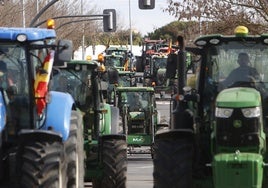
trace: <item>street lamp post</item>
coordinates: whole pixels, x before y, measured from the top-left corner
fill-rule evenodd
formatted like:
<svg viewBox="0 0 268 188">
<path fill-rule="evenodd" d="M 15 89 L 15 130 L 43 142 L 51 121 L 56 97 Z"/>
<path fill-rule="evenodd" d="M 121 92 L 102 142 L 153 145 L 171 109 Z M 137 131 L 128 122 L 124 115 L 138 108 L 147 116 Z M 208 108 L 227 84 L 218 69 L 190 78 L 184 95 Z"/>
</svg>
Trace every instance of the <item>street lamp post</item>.
<svg viewBox="0 0 268 188">
<path fill-rule="evenodd" d="M 22 24 L 25 29 L 25 21 L 26 23 L 25 18 L 25 4 L 24 0 L 22 0 Z"/>
<path fill-rule="evenodd" d="M 85 48 L 84 50 L 85 43 L 85 24 L 83 24 L 83 29 L 82 33 L 83 31 L 82 38 L 82 60 L 84 60 L 85 56 Z M 83 0 L 81 0 L 81 15 L 83 15 Z"/>
<path fill-rule="evenodd" d="M 133 45 L 132 42 L 133 44 L 132 40 L 133 42 L 132 35 L 132 29 L 131 16 L 131 2 L 130 4 L 131 0 L 129 0 L 129 18 L 130 32 L 130 50 L 132 53 L 132 46 Z"/>
</svg>

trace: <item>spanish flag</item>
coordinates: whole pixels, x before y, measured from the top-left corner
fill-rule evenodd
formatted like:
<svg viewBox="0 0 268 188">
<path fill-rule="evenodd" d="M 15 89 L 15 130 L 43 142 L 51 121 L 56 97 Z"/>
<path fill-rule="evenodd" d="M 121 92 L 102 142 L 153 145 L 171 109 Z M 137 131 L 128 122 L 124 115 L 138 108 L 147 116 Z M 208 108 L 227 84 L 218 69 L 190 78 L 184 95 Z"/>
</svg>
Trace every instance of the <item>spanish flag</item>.
<svg viewBox="0 0 268 188">
<path fill-rule="evenodd" d="M 50 79 L 50 75 L 51 73 L 54 60 L 54 51 L 50 51 L 50 53 L 46 56 L 42 65 L 42 67 L 41 71 L 37 72 L 36 79 L 34 83 L 35 95 L 37 112 L 39 116 L 43 111 L 46 105 L 46 100 L 45 98 L 48 91 L 48 84 Z"/>
</svg>

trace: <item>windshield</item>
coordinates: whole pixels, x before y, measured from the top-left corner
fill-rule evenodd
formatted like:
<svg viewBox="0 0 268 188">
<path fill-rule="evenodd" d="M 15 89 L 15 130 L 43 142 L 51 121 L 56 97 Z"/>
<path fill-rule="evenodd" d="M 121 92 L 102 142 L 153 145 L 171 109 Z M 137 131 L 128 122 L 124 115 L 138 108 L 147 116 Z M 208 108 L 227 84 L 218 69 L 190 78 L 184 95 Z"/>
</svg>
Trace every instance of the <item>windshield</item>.
<svg viewBox="0 0 268 188">
<path fill-rule="evenodd" d="M 262 44 L 253 42 L 241 42 L 233 41 L 228 43 L 224 43 L 219 46 L 211 47 L 208 52 L 207 67 L 207 73 L 208 75 L 214 83 L 218 83 L 220 87 L 217 89 L 219 90 L 236 85 L 236 84 L 247 83 L 249 84 L 253 82 L 258 83 L 263 82 L 266 86 L 268 83 L 268 47 Z"/>
<path fill-rule="evenodd" d="M 150 98 L 150 94 L 149 92 L 145 92 L 137 91 L 135 92 L 129 91 L 127 92 L 120 92 L 119 97 L 119 108 L 121 108 L 125 104 L 129 106 L 129 110 L 132 111 L 142 111 L 147 110 L 149 104 L 151 99 Z"/>
<path fill-rule="evenodd" d="M 65 92 L 71 94 L 75 101 L 78 106 L 78 107 L 83 108 L 81 107 L 85 107 L 92 101 L 87 101 L 90 99 L 92 90 L 91 87 L 91 70 L 83 70 L 79 71 L 69 70 L 62 69 L 57 72 L 58 73 L 53 76 L 52 82 L 53 82 L 52 86 L 52 90 L 56 91 Z"/>
<path fill-rule="evenodd" d="M 122 67 L 124 63 L 123 62 L 123 57 L 119 56 L 106 56 L 105 59 L 105 65 L 107 66 L 118 67 Z"/>
<path fill-rule="evenodd" d="M 28 68 L 27 66 L 31 63 L 26 63 L 26 59 L 25 48 L 19 44 L 15 43 L 0 43 L 0 87 L 3 92 L 7 107 L 8 111 L 7 116 L 7 121 L 8 127 L 25 128 L 30 127 L 30 121 L 29 92 L 29 84 Z M 9 132 L 10 135 L 15 133 Z"/>
<path fill-rule="evenodd" d="M 167 57 L 158 58 L 160 57 L 156 58 L 158 57 L 154 58 L 153 59 L 153 60 L 155 64 L 155 68 L 157 69 L 162 68 L 166 68 L 167 61 Z"/>
</svg>

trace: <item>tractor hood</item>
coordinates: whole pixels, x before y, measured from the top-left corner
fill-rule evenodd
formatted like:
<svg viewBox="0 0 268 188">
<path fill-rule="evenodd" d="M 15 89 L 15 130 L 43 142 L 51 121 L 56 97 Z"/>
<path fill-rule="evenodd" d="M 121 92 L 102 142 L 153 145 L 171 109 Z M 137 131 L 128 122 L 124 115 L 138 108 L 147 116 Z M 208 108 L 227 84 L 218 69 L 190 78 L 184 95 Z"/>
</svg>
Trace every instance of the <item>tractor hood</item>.
<svg viewBox="0 0 268 188">
<path fill-rule="evenodd" d="M 216 102 L 216 106 L 219 107 L 238 108 L 242 108 L 260 106 L 261 104 L 261 98 L 260 94 L 256 89 L 252 88 L 240 87 L 235 87 L 237 88 L 232 88 L 226 89 L 220 92 L 217 97 Z"/>
<path fill-rule="evenodd" d="M 144 120 L 145 119 L 145 115 L 144 112 L 131 112 L 129 113 L 132 120 Z"/>
</svg>

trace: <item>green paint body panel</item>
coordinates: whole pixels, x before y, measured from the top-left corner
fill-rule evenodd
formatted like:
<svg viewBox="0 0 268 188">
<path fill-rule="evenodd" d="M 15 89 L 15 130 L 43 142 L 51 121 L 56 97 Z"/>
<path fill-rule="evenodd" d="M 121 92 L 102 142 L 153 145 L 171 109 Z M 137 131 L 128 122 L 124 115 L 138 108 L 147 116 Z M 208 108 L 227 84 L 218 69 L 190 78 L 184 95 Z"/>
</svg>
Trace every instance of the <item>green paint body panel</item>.
<svg viewBox="0 0 268 188">
<path fill-rule="evenodd" d="M 238 88 L 234 88 L 226 89 L 219 93 L 216 100 L 216 106 L 219 107 L 238 108 L 253 107 L 260 106 L 261 102 L 261 98 L 260 94 L 256 89 L 250 88 L 240 87 L 236 87 Z"/>
<path fill-rule="evenodd" d="M 111 134 L 111 109 L 109 104 L 105 103 L 104 103 L 101 109 L 107 111 L 103 114 L 103 118 L 101 120 L 100 126 L 99 131 L 100 129 L 100 134 L 104 135 Z"/>
<path fill-rule="evenodd" d="M 232 154 L 221 154 L 215 155 L 212 164 L 213 172 L 213 176 L 215 188 L 262 188 L 263 170 L 263 158 L 261 155 L 252 153 L 234 153 Z"/>
</svg>

